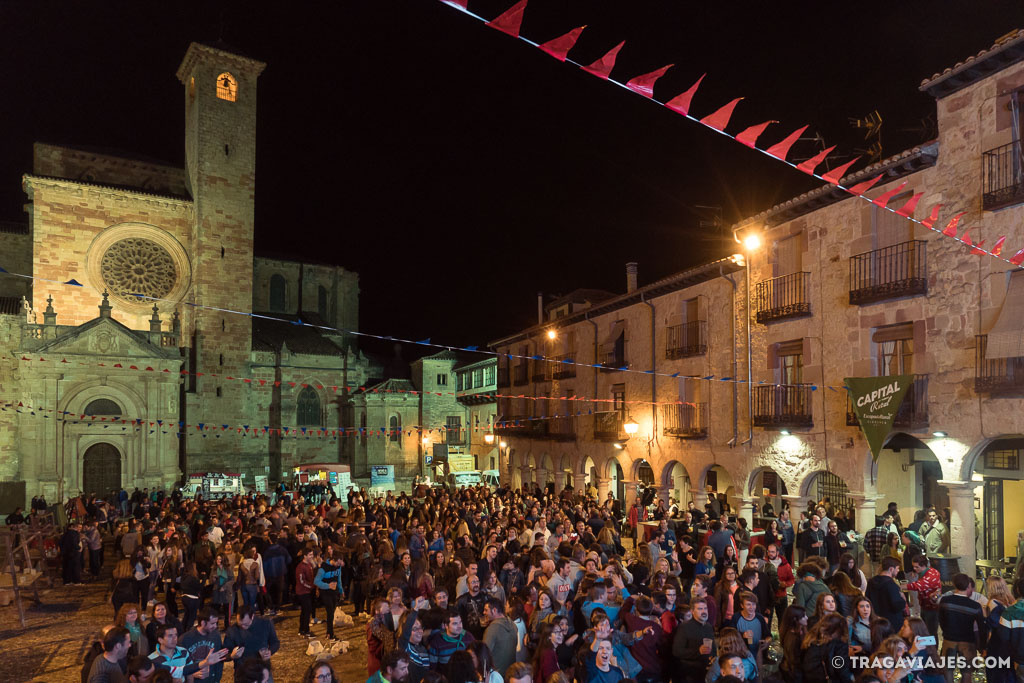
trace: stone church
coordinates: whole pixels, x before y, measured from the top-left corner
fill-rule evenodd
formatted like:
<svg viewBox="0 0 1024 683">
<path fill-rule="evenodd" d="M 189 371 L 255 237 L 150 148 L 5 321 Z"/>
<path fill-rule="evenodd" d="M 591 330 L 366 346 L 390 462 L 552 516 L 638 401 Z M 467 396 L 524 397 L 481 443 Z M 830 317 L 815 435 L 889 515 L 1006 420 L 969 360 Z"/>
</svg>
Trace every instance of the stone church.
<svg viewBox="0 0 1024 683">
<path fill-rule="evenodd" d="M 341 267 L 254 256 L 256 90 L 263 63 L 214 46 L 191 43 L 176 73 L 183 89 L 185 120 L 184 169 L 136 156 L 82 147 L 35 144 L 32 172 L 23 176 L 28 220 L 22 225 L 0 224 L 0 303 L 0 406 L 15 404 L 0 411 L 0 501 L 6 509 L 42 492 L 51 501 L 85 492 L 104 493 L 119 487 L 171 487 L 188 472 L 240 471 L 251 486 L 257 476 L 276 482 L 300 462 L 337 462 L 342 458 L 343 440 L 330 434 L 352 419 L 348 396 L 380 371 L 343 330 L 358 330 L 358 275 Z"/>
</svg>

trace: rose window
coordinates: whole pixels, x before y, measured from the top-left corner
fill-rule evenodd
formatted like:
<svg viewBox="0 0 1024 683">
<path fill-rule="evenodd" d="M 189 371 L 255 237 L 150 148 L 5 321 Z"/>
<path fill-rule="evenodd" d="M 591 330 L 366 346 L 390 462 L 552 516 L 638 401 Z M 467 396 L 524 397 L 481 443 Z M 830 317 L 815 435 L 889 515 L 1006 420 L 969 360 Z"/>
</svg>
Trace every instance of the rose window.
<svg viewBox="0 0 1024 683">
<path fill-rule="evenodd" d="M 103 254 L 100 265 L 101 275 L 106 288 L 113 294 L 133 302 L 139 301 L 137 295 L 159 299 L 164 298 L 172 291 L 177 279 L 177 271 L 172 257 L 162 246 L 151 240 L 136 237 L 123 239 L 112 244 Z"/>
</svg>

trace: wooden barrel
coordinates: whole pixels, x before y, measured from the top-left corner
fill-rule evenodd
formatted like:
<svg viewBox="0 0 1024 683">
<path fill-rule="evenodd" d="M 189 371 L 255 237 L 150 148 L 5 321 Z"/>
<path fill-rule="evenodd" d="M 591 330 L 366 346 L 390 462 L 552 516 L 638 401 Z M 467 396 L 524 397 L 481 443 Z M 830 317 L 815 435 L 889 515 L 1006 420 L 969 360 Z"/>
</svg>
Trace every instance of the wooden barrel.
<svg viewBox="0 0 1024 683">
<path fill-rule="evenodd" d="M 960 572 L 959 563 L 960 556 L 945 555 L 947 556 L 935 556 L 929 557 L 930 565 L 939 572 L 944 592 L 953 589 L 952 579 L 954 575 Z"/>
</svg>

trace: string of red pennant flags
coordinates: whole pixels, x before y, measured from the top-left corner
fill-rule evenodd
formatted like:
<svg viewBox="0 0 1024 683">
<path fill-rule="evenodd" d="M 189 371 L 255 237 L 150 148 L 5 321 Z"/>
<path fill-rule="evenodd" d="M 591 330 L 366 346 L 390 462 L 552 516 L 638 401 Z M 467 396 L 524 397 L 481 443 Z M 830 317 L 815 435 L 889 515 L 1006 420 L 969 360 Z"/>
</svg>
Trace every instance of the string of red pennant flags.
<svg viewBox="0 0 1024 683">
<path fill-rule="evenodd" d="M 699 119 L 689 113 L 692 100 L 705 75 L 701 76 L 689 89 L 666 102 L 653 99 L 653 86 L 673 65 L 668 65 L 651 72 L 637 76 L 623 83 L 610 78 L 617 56 L 626 41 L 621 41 L 595 62 L 585 65 L 567 58 L 586 26 L 578 27 L 561 36 L 544 43 L 537 43 L 521 35 L 520 30 L 528 0 L 520 0 L 496 18 L 489 20 L 470 11 L 467 0 L 440 0 L 445 4 L 453 7 L 512 37 L 538 48 L 561 62 L 575 66 L 599 79 L 611 82 L 678 113 L 686 118 L 800 171 L 913 222 L 971 249 L 971 254 L 987 255 L 1017 267 L 1024 265 L 1024 247 L 1008 258 L 1002 256 L 1006 235 L 999 236 L 990 249 L 984 249 L 985 240 L 975 243 L 970 236 L 970 228 L 958 235 L 958 224 L 966 212 L 957 213 L 942 229 L 934 227 L 943 204 L 933 205 L 926 219 L 914 218 L 915 208 L 924 193 L 916 193 L 899 208 L 889 206 L 889 201 L 906 187 L 906 182 L 872 200 L 863 195 L 886 175 L 882 173 L 849 188 L 839 183 L 859 157 L 822 174 L 816 172 L 836 146 L 828 147 L 809 159 L 798 164 L 787 160 L 790 149 L 809 126 L 803 126 L 768 148 L 757 147 L 755 143 L 768 126 L 779 122 L 771 120 L 751 126 L 734 135 L 725 131 L 736 105 L 744 98 L 735 98 L 712 113 Z"/>
<path fill-rule="evenodd" d="M 202 422 L 188 423 L 172 419 L 155 419 L 81 414 L 29 405 L 21 401 L 0 400 L 0 412 L 12 411 L 24 415 L 46 418 L 75 425 L 83 424 L 101 426 L 106 429 L 120 427 L 122 432 L 130 429 L 135 433 L 147 430 L 150 435 L 159 431 L 163 434 L 174 433 L 177 437 L 200 436 L 204 437 L 239 436 L 246 438 L 260 438 L 276 436 L 283 438 L 306 439 L 318 438 L 323 439 L 405 436 L 416 434 L 417 438 L 435 434 L 443 437 L 449 432 L 471 431 L 481 435 L 496 430 L 527 427 L 531 424 L 555 419 L 579 417 L 596 414 L 593 410 L 536 416 L 526 416 L 497 421 L 491 426 L 453 429 L 446 426 L 430 427 L 416 425 L 398 429 L 387 428 L 307 426 L 287 427 L 258 426 Z M 696 406 L 693 402 L 675 401 L 660 404 Z M 560 400 L 575 400 L 572 396 Z"/>
<path fill-rule="evenodd" d="M 63 358 L 59 361 L 42 357 L 10 356 L 0 354 L 0 360 L 10 360 L 26 363 L 48 362 L 89 367 L 99 367 L 185 376 L 207 377 L 240 382 L 255 388 L 277 388 L 283 385 L 305 388 L 312 387 L 322 391 L 329 390 L 336 395 L 338 385 L 247 378 L 182 370 L 174 372 L 168 369 L 158 370 L 149 365 L 141 367 L 132 364 L 71 361 Z M 378 394 L 403 394 L 461 398 L 478 395 L 474 392 L 456 391 L 439 392 L 433 391 L 368 388 L 361 385 L 351 393 Z M 495 398 L 538 400 L 567 400 L 600 403 L 613 403 L 615 398 L 591 398 L 572 396 L 557 397 L 494 393 Z M 630 370 L 672 378 L 744 384 L 748 381 L 742 378 L 708 376 L 689 376 L 678 373 L 669 374 Z M 686 402 L 666 401 L 626 400 L 625 404 L 654 405 L 678 405 Z M 504 355 L 543 362 L 566 364 L 566 360 L 554 361 L 541 356 L 526 357 L 491 353 L 491 355 Z M 810 390 L 815 391 L 820 387 L 838 391 L 846 386 L 812 385 Z M 754 381 L 757 386 L 784 386 L 766 381 Z M 582 365 L 586 367 L 605 367 L 599 365 L 579 364 L 570 361 L 568 365 Z M 442 347 L 451 350 L 476 350 L 471 348 Z"/>
</svg>

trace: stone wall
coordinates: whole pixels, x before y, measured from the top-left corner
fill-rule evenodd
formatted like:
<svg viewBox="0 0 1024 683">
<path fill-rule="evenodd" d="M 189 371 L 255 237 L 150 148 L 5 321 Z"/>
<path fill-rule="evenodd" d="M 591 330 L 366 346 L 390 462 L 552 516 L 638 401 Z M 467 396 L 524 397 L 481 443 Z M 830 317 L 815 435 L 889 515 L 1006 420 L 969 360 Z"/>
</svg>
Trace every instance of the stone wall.
<svg viewBox="0 0 1024 683">
<path fill-rule="evenodd" d="M 100 151 L 92 151 L 37 142 L 33 146 L 33 173 L 37 175 L 76 180 L 95 184 L 137 188 L 154 194 L 166 194 L 182 197 L 188 196 L 184 169 L 172 165 L 138 159 Z"/>
<path fill-rule="evenodd" d="M 8 224 L 0 222 L 0 264 L 8 273 L 27 274 L 32 273 L 32 236 L 27 225 L 23 226 L 19 224 Z M 30 297 L 32 289 L 32 280 L 0 272 L 0 296 L 7 296 Z"/>
</svg>

